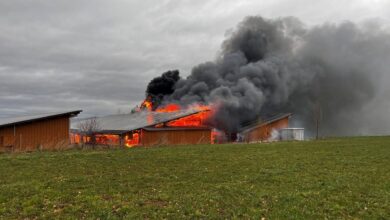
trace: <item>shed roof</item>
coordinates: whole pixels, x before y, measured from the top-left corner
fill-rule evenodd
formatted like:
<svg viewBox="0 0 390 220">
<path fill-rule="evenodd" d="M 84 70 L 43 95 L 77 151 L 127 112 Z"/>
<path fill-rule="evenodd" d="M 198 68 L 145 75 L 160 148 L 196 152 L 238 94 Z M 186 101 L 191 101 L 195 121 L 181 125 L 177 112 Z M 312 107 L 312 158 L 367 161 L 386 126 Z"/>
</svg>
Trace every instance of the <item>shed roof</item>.
<svg viewBox="0 0 390 220">
<path fill-rule="evenodd" d="M 151 126 L 167 122 L 181 118 L 201 112 L 203 111 L 201 110 L 188 109 L 190 110 L 184 110 L 172 112 L 154 112 L 144 111 L 127 114 L 121 114 L 111 115 L 95 118 L 98 124 L 99 130 L 103 131 L 107 131 L 109 133 L 121 133 Z M 71 127 L 72 129 L 77 130 L 82 122 L 89 119 L 85 119 L 72 122 Z"/>
<path fill-rule="evenodd" d="M 71 117 L 78 115 L 83 110 L 77 110 L 73 111 L 60 112 L 44 113 L 31 115 L 27 115 L 14 117 L 8 118 L 10 117 L 4 118 L 0 118 L 0 127 L 12 126 L 15 125 L 32 122 L 42 120 L 58 117 L 62 116 L 66 116 L 68 115 Z"/>
<path fill-rule="evenodd" d="M 264 120 L 259 120 L 248 125 L 242 128 L 241 131 L 243 133 L 251 131 L 254 129 L 258 128 L 258 127 L 266 125 L 282 119 L 288 117 L 289 117 L 293 114 L 291 113 L 280 113 Z"/>
</svg>

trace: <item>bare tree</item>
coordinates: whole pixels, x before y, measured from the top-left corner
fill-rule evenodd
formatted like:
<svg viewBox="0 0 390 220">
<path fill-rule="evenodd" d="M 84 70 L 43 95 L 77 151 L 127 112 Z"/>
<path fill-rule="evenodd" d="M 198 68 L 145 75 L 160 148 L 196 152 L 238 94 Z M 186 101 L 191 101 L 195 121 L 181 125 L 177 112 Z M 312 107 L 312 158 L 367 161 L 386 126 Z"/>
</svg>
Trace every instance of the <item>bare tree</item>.
<svg viewBox="0 0 390 220">
<path fill-rule="evenodd" d="M 83 147 L 84 145 L 84 137 L 86 137 L 86 144 L 88 144 L 92 145 L 92 148 L 95 148 L 96 144 L 97 144 L 96 137 L 97 132 L 100 130 L 100 126 L 98 121 L 97 121 L 96 117 L 79 122 L 78 127 L 81 135 L 82 135 L 81 139 Z"/>
</svg>

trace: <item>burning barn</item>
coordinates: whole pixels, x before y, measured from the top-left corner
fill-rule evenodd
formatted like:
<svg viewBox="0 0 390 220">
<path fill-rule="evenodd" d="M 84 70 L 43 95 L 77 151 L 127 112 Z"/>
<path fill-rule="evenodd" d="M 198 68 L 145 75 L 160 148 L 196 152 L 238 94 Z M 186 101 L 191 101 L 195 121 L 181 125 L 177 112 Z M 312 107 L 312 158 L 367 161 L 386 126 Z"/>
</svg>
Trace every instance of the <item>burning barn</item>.
<svg viewBox="0 0 390 220">
<path fill-rule="evenodd" d="M 130 147 L 135 146 L 181 145 L 198 144 L 209 144 L 231 142 L 248 142 L 267 141 L 272 138 L 273 132 L 277 132 L 283 128 L 287 128 L 291 114 L 282 114 L 266 120 L 259 120 L 244 127 L 241 131 L 233 132 L 230 130 L 217 129 L 213 121 L 215 113 L 214 107 L 208 106 L 195 105 L 182 109 L 178 104 L 170 104 L 153 110 L 151 102 L 146 99 L 139 109 L 133 113 L 112 115 L 96 118 L 86 119 L 77 121 L 72 124 L 72 134 L 71 138 L 73 143 L 94 143 L 104 145 L 113 145 Z M 86 129 L 85 125 L 94 125 L 87 127 Z"/>
<path fill-rule="evenodd" d="M 172 109 L 171 105 L 170 107 L 156 111 L 139 111 L 128 114 L 111 115 L 92 119 L 86 119 L 77 121 L 72 124 L 72 133 L 71 138 L 73 143 L 90 142 L 94 142 L 98 144 L 109 145 L 117 145 L 130 147 L 135 146 L 177 145 L 198 144 L 210 144 L 212 141 L 212 128 L 205 125 L 205 121 L 210 113 L 210 111 L 201 107 L 197 107 L 185 110 L 180 110 Z M 93 119 L 94 128 L 82 128 L 86 124 L 90 124 Z"/>
</svg>

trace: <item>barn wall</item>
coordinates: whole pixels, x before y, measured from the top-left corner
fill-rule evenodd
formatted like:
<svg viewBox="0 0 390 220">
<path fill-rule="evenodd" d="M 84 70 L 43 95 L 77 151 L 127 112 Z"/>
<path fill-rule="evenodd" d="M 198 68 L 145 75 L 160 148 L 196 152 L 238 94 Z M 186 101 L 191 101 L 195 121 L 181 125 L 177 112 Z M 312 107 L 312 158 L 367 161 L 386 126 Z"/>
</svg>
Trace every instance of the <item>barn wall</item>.
<svg viewBox="0 0 390 220">
<path fill-rule="evenodd" d="M 68 115 L 63 117 L 61 117 L 32 122 L 18 125 L 15 126 L 15 136 L 14 133 L 14 125 L 8 127 L 0 128 L 0 149 L 4 150 L 6 148 L 19 151 L 29 151 L 38 149 L 40 146 L 40 149 L 49 149 L 58 147 L 62 145 L 69 145 L 69 128 L 70 124 Z"/>
<path fill-rule="evenodd" d="M 204 130 L 164 130 L 152 131 L 142 130 L 141 137 L 140 141 L 143 146 L 164 145 L 178 145 L 201 144 L 211 144 L 211 130 L 206 129 Z"/>
<path fill-rule="evenodd" d="M 281 119 L 265 125 L 260 126 L 250 131 L 245 134 L 245 139 L 247 142 L 262 141 L 268 140 L 271 136 L 272 131 L 274 130 L 278 130 L 283 128 L 287 128 L 289 124 L 289 118 L 287 117 L 282 119 Z"/>
</svg>

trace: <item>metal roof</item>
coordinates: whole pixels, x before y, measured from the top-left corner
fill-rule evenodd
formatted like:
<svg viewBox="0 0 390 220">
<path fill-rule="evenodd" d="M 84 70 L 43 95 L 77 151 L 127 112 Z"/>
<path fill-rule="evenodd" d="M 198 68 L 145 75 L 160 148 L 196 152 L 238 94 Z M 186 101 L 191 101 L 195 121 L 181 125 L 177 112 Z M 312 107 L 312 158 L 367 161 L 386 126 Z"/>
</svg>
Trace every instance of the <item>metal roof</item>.
<svg viewBox="0 0 390 220">
<path fill-rule="evenodd" d="M 150 131 L 172 131 L 189 130 L 212 130 L 212 128 L 210 127 L 205 127 L 201 126 L 203 127 L 163 127 L 159 128 L 151 127 L 147 127 L 143 128 L 143 130 Z"/>
<path fill-rule="evenodd" d="M 81 110 L 78 110 L 74 111 L 60 112 L 44 113 L 31 115 L 27 115 L 15 117 L 7 118 L 0 118 L 0 127 L 3 127 L 15 125 L 25 123 L 41 120 L 57 117 L 68 115 L 73 116 L 79 115 L 78 114 L 83 111 Z"/>
<path fill-rule="evenodd" d="M 250 131 L 261 126 L 263 126 L 279 120 L 284 118 L 289 117 L 293 114 L 290 113 L 282 113 L 278 114 L 266 119 L 267 120 L 259 120 L 256 122 L 249 124 L 251 125 L 246 126 L 241 129 L 241 132 L 245 133 Z"/>
<path fill-rule="evenodd" d="M 109 133 L 118 133 L 135 130 L 146 127 L 170 121 L 181 118 L 201 112 L 203 110 L 196 110 L 191 109 L 187 110 L 183 110 L 174 112 L 154 112 L 144 111 L 127 114 L 123 114 L 111 115 L 100 117 L 95 117 L 100 131 L 106 131 Z M 74 121 L 71 124 L 71 128 L 75 130 L 79 128 L 80 123 L 90 119 L 91 118 L 87 119 Z"/>
</svg>

